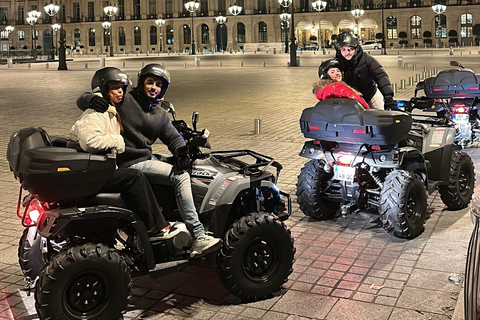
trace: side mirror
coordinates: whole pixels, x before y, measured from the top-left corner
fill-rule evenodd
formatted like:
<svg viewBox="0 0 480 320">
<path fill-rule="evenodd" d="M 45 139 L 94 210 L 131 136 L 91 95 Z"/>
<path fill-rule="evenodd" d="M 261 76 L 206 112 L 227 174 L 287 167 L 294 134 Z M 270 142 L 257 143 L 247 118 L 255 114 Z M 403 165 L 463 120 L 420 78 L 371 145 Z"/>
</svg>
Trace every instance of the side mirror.
<svg viewBox="0 0 480 320">
<path fill-rule="evenodd" d="M 194 131 L 197 131 L 197 125 L 199 118 L 199 113 L 197 112 L 193 112 L 192 115 L 192 123 Z"/>
</svg>

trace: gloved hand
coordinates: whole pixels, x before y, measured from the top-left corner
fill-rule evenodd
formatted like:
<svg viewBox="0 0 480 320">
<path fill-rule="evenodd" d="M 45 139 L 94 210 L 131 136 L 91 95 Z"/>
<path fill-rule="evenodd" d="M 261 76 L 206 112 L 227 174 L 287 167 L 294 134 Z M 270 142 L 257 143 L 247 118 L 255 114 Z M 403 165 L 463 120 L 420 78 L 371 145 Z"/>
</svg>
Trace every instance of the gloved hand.
<svg viewBox="0 0 480 320">
<path fill-rule="evenodd" d="M 109 106 L 109 104 L 107 100 L 102 97 L 95 95 L 90 99 L 89 106 L 89 108 L 101 113 L 106 112 Z"/>
<path fill-rule="evenodd" d="M 190 162 L 190 158 L 187 146 L 182 146 L 184 147 L 181 147 L 176 151 L 174 167 L 178 170 L 181 171 L 189 169 L 191 165 Z"/>
<path fill-rule="evenodd" d="M 385 110 L 396 111 L 401 111 L 397 106 L 395 101 L 394 101 L 392 97 L 386 97 L 384 100 L 384 108 Z"/>
</svg>

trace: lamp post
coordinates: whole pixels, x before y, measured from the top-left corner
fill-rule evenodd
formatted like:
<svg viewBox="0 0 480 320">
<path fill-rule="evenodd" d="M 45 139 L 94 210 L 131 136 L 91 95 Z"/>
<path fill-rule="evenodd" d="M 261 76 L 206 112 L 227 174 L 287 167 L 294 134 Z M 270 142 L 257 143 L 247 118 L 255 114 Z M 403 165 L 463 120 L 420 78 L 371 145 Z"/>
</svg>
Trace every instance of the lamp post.
<svg viewBox="0 0 480 320">
<path fill-rule="evenodd" d="M 288 37 L 289 21 L 291 17 L 291 14 L 287 13 L 284 13 L 280 14 L 280 19 L 281 19 L 283 24 L 280 26 L 287 30 L 286 32 L 285 41 L 285 53 L 287 53 L 289 52 L 288 45 Z"/>
<path fill-rule="evenodd" d="M 442 47 L 441 36 L 442 31 L 441 20 L 441 14 L 445 12 L 447 7 L 446 5 L 438 4 L 432 6 L 432 10 L 437 14 L 437 39 L 438 37 L 437 47 L 441 48 Z"/>
<path fill-rule="evenodd" d="M 322 11 L 326 9 L 327 3 L 326 1 L 317 0 L 317 1 L 312 2 L 312 5 L 313 9 L 314 9 L 320 13 Z M 321 27 L 321 18 L 319 18 L 319 25 L 318 23 L 319 31 L 319 36 L 320 50 L 322 50 L 322 43 L 323 41 Z M 323 51 L 324 54 L 327 52 Z"/>
<path fill-rule="evenodd" d="M 358 36 L 361 41 L 361 31 L 359 28 L 359 19 L 363 16 L 365 12 L 363 9 L 357 9 L 351 10 L 351 14 L 355 17 L 355 21 L 357 28 Z"/>
<path fill-rule="evenodd" d="M 61 25 L 59 24 L 53 24 L 52 27 L 52 29 L 55 33 L 55 42 L 59 41 L 58 40 L 58 32 L 61 28 Z M 57 51 L 54 46 L 54 53 L 56 56 L 56 51 Z M 53 38 L 53 35 L 52 36 Z"/>
<path fill-rule="evenodd" d="M 5 26 L 5 30 L 7 34 L 7 43 L 8 41 L 7 46 L 8 46 L 7 51 L 7 57 L 9 57 L 10 43 L 9 39 L 10 35 L 10 32 L 11 34 L 14 30 L 14 27 L 10 25 L 6 27 Z"/>
<path fill-rule="evenodd" d="M 162 26 L 166 23 L 166 20 L 162 19 L 157 19 L 156 21 L 155 19 L 155 24 L 158 26 L 159 30 L 159 52 L 163 52 L 163 35 L 161 31 Z"/>
<path fill-rule="evenodd" d="M 111 22 L 113 15 L 115 15 L 117 13 L 118 9 L 117 7 L 110 4 L 109 6 L 104 7 L 104 12 L 109 18 L 110 24 L 108 28 L 106 28 L 106 30 L 109 29 L 110 51 L 110 57 L 114 57 L 113 50 L 112 33 Z M 103 27 L 103 22 L 102 25 Z"/>
<path fill-rule="evenodd" d="M 111 29 L 110 31 L 111 26 L 111 22 L 109 21 L 104 21 L 103 23 L 102 21 L 102 26 L 105 30 L 105 32 L 109 32 L 109 36 L 110 44 L 111 46 Z M 113 56 L 113 54 L 111 50 L 110 51 L 110 56 Z M 108 45 L 105 43 L 105 44 L 108 49 Z M 104 41 L 105 41 L 105 37 L 104 36 Z"/>
<path fill-rule="evenodd" d="M 195 49 L 194 30 L 193 21 L 194 13 L 199 9 L 200 5 L 200 3 L 196 0 L 194 1 L 190 1 L 186 3 L 185 4 L 185 8 L 190 12 L 192 21 L 191 26 L 191 38 L 192 46 L 191 55 L 195 55 Z"/>
<path fill-rule="evenodd" d="M 220 25 L 222 25 L 228 21 L 228 18 L 224 16 L 221 15 L 214 18 L 215 23 L 216 22 Z M 220 36 L 220 47 L 222 52 L 224 52 L 222 38 L 221 34 Z"/>
<path fill-rule="evenodd" d="M 295 67 L 299 65 L 297 65 L 296 50 L 296 42 L 295 33 L 294 12 L 294 7 L 293 0 L 278 0 L 280 4 L 281 5 L 286 8 L 291 5 L 291 25 L 290 32 L 291 36 L 290 41 L 290 67 Z"/>
<path fill-rule="evenodd" d="M 381 2 L 381 6 L 382 24 L 382 45 L 381 54 L 383 55 L 387 55 L 386 47 L 386 43 L 385 26 L 384 12 L 384 8 L 385 0 L 382 0 Z"/>
<path fill-rule="evenodd" d="M 51 0 L 50 3 L 44 6 L 44 10 L 46 14 L 50 16 L 51 19 L 58 11 L 59 11 L 60 7 L 52 2 Z M 55 59 L 55 55 L 53 37 L 53 28 L 52 30 L 51 49 L 51 59 L 53 60 Z"/>
<path fill-rule="evenodd" d="M 36 39 L 36 35 L 35 24 L 37 23 L 38 19 L 41 15 L 41 12 L 35 10 L 31 10 L 33 11 L 28 12 L 28 18 L 27 16 L 26 21 L 29 25 L 33 26 L 32 38 L 32 55 L 35 59 L 37 58 Z"/>
<path fill-rule="evenodd" d="M 238 32 L 236 19 L 237 15 L 241 13 L 242 9 L 242 6 L 240 6 L 235 3 L 232 5 L 231 5 L 228 9 L 230 13 L 231 14 L 235 17 L 235 21 L 234 30 L 235 34 L 234 41 L 234 50 L 238 51 L 236 47 L 236 45 L 238 42 Z"/>
</svg>

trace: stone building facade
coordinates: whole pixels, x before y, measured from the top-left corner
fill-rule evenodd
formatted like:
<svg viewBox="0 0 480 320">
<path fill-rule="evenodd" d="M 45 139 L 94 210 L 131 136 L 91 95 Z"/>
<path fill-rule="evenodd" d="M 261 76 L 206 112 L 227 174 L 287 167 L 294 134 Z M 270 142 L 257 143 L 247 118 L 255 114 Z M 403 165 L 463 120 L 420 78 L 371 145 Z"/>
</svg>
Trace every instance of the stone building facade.
<svg viewBox="0 0 480 320">
<path fill-rule="evenodd" d="M 236 0 L 236 4 L 242 6 L 243 10 L 239 15 L 233 16 L 227 11 L 231 3 L 226 0 L 197 0 L 201 5 L 193 15 L 184 8 L 185 0 L 60 0 L 60 11 L 51 19 L 44 11 L 45 1 L 26 0 L 0 0 L 0 53 L 7 51 L 30 51 L 34 45 L 47 54 L 53 43 L 57 43 L 59 35 L 51 30 L 51 23 L 63 21 L 67 47 L 77 54 L 103 54 L 109 45 L 110 30 L 114 54 L 156 52 L 186 52 L 191 50 L 193 37 L 198 52 L 206 52 L 226 50 L 267 50 L 273 48 L 282 49 L 289 32 L 280 18 L 280 13 L 291 10 L 280 5 L 277 0 Z M 298 46 L 302 47 L 311 42 L 318 42 L 323 46 L 331 45 L 333 35 L 348 29 L 355 30 L 362 40 L 375 39 L 375 35 L 382 32 L 382 20 L 388 44 L 398 47 L 401 39 L 408 48 L 414 45 L 424 46 L 424 40 L 436 42 L 436 36 L 440 34 L 443 42 L 455 45 L 471 45 L 474 41 L 473 26 L 480 23 L 480 5 L 470 0 L 441 0 L 447 7 L 443 14 L 438 15 L 431 10 L 435 0 L 382 0 L 328 0 L 325 11 L 317 12 L 312 7 L 312 0 L 294 0 L 294 23 Z M 102 27 L 102 22 L 110 19 L 102 9 L 111 4 L 119 9 L 111 19 L 112 27 L 106 30 Z M 30 10 L 39 10 L 41 15 L 34 27 L 26 23 L 26 16 Z M 350 11 L 355 8 L 365 9 L 363 16 L 356 20 Z M 214 18 L 220 15 L 229 18 L 224 24 L 217 23 Z M 155 21 L 162 17 L 166 23 L 158 28 Z M 4 30 L 7 25 L 15 26 L 11 35 Z M 38 38 L 33 39 L 33 27 Z M 425 37 L 430 31 L 432 37 Z"/>
</svg>

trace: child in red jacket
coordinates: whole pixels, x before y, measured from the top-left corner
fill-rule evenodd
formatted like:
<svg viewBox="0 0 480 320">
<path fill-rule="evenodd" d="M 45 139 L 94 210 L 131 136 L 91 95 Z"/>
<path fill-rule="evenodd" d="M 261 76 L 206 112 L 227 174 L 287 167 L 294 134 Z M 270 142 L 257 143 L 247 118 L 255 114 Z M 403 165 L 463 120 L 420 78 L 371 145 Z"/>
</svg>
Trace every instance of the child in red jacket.
<svg viewBox="0 0 480 320">
<path fill-rule="evenodd" d="M 313 92 L 319 100 L 323 100 L 331 98 L 347 98 L 357 100 L 367 109 L 370 107 L 362 97 L 360 93 L 342 81 L 342 73 L 343 67 L 339 60 L 333 59 L 329 59 L 320 64 L 319 71 L 320 80 L 314 84 Z"/>
</svg>

